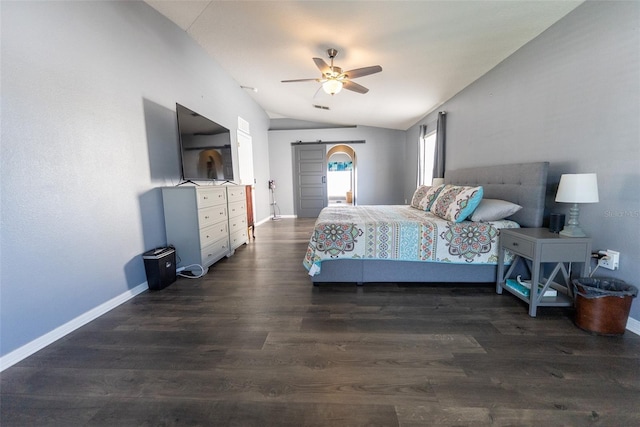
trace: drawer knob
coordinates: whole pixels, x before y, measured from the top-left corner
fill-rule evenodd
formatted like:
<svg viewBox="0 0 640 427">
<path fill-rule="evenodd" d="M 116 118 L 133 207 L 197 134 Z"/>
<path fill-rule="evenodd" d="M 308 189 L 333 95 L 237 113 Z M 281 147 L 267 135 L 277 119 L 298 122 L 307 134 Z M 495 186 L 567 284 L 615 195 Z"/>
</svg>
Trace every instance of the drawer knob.
<svg viewBox="0 0 640 427">
<path fill-rule="evenodd" d="M 209 216 L 205 216 L 205 219 L 209 219 Z"/>
<path fill-rule="evenodd" d="M 518 243 L 517 242 L 513 242 L 512 245 L 512 246 L 517 247 L 518 245 Z"/>
</svg>

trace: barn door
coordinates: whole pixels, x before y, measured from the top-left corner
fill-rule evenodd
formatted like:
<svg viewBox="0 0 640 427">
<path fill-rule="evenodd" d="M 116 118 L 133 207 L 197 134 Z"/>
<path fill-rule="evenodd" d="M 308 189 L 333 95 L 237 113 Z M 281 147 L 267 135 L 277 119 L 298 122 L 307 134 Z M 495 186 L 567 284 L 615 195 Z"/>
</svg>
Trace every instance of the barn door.
<svg viewBox="0 0 640 427">
<path fill-rule="evenodd" d="M 294 145 L 294 168 L 294 189 L 296 209 L 296 213 L 298 217 L 307 218 L 313 218 L 317 217 L 322 209 L 326 206 L 328 201 L 327 196 L 326 169 L 327 171 L 326 158 L 326 149 L 324 145 L 310 145 L 308 146 Z"/>
</svg>

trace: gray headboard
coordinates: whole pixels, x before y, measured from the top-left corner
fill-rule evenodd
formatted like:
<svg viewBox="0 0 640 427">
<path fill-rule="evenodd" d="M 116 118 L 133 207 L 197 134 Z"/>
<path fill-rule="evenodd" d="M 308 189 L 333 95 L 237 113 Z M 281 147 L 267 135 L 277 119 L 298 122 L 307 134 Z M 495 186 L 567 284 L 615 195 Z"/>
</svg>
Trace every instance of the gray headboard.
<svg viewBox="0 0 640 427">
<path fill-rule="evenodd" d="M 483 185 L 484 198 L 507 200 L 520 205 L 524 208 L 509 218 L 519 223 L 523 227 L 541 227 L 543 222 L 547 178 L 549 162 L 537 162 L 535 163 L 526 163 L 502 165 L 451 170 L 445 171 L 445 183 L 449 184 L 475 186 Z"/>
</svg>

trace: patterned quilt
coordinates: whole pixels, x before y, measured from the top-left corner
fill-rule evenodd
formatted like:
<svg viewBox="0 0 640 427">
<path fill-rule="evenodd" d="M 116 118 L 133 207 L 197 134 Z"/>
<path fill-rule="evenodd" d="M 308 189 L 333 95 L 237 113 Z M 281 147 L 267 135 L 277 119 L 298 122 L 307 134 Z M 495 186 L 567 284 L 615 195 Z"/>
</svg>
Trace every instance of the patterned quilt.
<svg viewBox="0 0 640 427">
<path fill-rule="evenodd" d="M 472 263 L 497 264 L 498 256 L 497 252 L 499 228 L 520 228 L 516 222 L 506 220 L 490 222 L 469 222 L 453 223 L 442 219 L 430 213 L 404 205 L 377 205 L 375 206 L 349 206 L 327 207 L 322 210 L 316 222 L 303 263 L 311 275 L 319 274 L 322 261 L 347 258 L 458 263 L 467 264 Z"/>
</svg>

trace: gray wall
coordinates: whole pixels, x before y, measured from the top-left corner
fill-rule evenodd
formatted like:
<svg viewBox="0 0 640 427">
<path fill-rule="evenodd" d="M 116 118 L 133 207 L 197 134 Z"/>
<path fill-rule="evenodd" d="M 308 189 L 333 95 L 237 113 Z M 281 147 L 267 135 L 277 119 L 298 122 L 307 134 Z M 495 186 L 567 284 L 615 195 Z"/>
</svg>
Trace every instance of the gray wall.
<svg viewBox="0 0 640 427">
<path fill-rule="evenodd" d="M 599 269 L 596 274 L 617 277 L 640 287 L 640 193 L 638 186 L 640 179 L 640 2 L 586 2 L 559 22 L 438 109 L 447 111 L 447 169 L 527 161 L 551 161 L 547 207 L 550 211 L 568 213 L 568 205 L 553 202 L 561 173 L 598 173 L 600 203 L 581 205 L 580 223 L 587 234 L 593 237 L 594 248 L 619 250 L 621 268 L 617 271 Z M 434 122 L 436 113 L 432 113 L 407 131 L 406 160 L 411 164 L 417 150 L 418 124 Z M 635 299 L 630 316 L 640 321 L 640 302 Z M 415 186 L 415 173 L 406 182 L 405 194 L 411 194 Z"/>
<path fill-rule="evenodd" d="M 276 200 L 282 215 L 294 215 L 293 184 L 292 141 L 343 141 L 366 140 L 365 144 L 354 144 L 350 146 L 356 151 L 357 165 L 357 203 L 361 205 L 378 204 L 404 204 L 403 192 L 405 171 L 404 166 L 404 152 L 405 132 L 380 128 L 360 126 L 353 128 L 288 130 L 269 131 L 269 161 L 272 178 L 276 180 Z"/>
<path fill-rule="evenodd" d="M 1 352 L 3 356 L 146 281 L 140 253 L 166 243 L 159 187 L 178 184 L 180 173 L 175 111 L 176 101 L 236 131 L 238 115 L 250 122 L 253 139 L 254 159 L 267 158 L 268 117 L 237 84 L 181 30 L 143 2 L 2 2 L 2 22 L 1 273 Z M 269 216 L 268 190 L 256 188 L 258 217 Z M 266 182 L 269 176 L 268 163 L 254 160 L 256 179 Z"/>
</svg>

